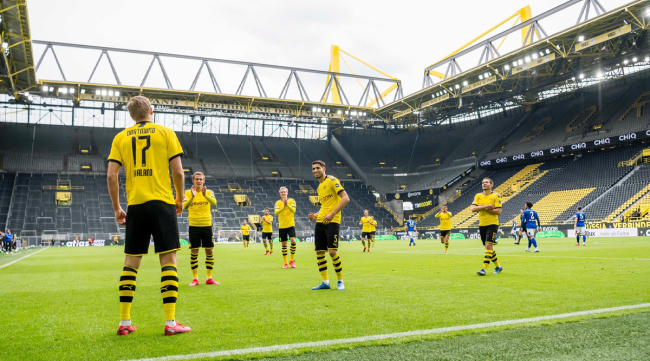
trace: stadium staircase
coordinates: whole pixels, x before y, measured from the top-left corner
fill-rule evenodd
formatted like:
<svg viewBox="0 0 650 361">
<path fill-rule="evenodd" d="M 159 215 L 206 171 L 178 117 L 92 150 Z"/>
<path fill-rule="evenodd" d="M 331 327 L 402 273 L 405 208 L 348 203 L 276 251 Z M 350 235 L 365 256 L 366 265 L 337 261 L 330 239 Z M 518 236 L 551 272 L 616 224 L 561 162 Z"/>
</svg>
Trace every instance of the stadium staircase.
<svg viewBox="0 0 650 361">
<path fill-rule="evenodd" d="M 568 209 L 594 191 L 597 188 L 593 187 L 594 188 L 589 188 L 569 190 L 552 192 L 547 195 L 535 203 L 533 209 L 537 212 L 542 224 L 551 224 L 554 220 Z M 520 216 L 515 216 L 506 224 L 512 224 L 513 221 L 520 224 Z"/>
<path fill-rule="evenodd" d="M 650 184 L 648 184 L 633 196 L 620 206 L 613 212 L 606 217 L 605 221 L 610 222 L 620 219 L 620 216 L 625 214 L 629 210 L 633 207 L 642 202 L 650 202 Z"/>
<path fill-rule="evenodd" d="M 622 115 L 618 120 L 619 121 L 623 121 L 632 110 L 636 109 L 636 117 L 641 117 L 642 113 L 643 106 L 650 102 L 650 91 L 646 91 L 639 96 Z"/>
<path fill-rule="evenodd" d="M 543 163 L 536 164 L 528 165 L 500 185 L 495 188 L 494 191 L 502 196 L 502 203 L 504 203 L 531 185 L 541 177 L 548 171 L 540 172 L 539 168 Z M 474 224 L 478 224 L 478 214 L 471 211 L 471 205 L 453 216 L 451 220 L 452 228 L 464 228 L 473 226 Z"/>
</svg>

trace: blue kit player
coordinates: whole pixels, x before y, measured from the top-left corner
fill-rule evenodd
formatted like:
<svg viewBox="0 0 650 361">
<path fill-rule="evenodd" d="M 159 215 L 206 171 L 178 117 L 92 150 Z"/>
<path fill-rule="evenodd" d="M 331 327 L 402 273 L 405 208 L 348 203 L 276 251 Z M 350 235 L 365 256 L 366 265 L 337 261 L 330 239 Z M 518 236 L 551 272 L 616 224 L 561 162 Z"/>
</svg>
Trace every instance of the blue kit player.
<svg viewBox="0 0 650 361">
<path fill-rule="evenodd" d="M 582 235 L 583 239 L 583 246 L 586 246 L 585 218 L 586 220 L 586 218 L 581 206 L 577 206 L 577 212 L 575 215 L 575 223 L 574 225 L 576 236 L 577 241 L 576 246 L 580 246 L 580 235 Z"/>
<path fill-rule="evenodd" d="M 532 202 L 526 202 L 525 210 L 523 212 L 521 227 L 521 231 L 525 230 L 528 240 L 528 247 L 525 252 L 529 252 L 532 244 L 535 248 L 535 253 L 539 252 L 535 238 L 536 231 L 541 231 L 541 224 L 538 215 L 536 211 L 532 210 L 533 204 Z"/>
<path fill-rule="evenodd" d="M 516 221 L 513 220 L 513 222 L 511 232 L 511 236 L 517 241 L 517 228 Z M 514 242 L 516 243 L 514 244 L 518 244 L 518 242 Z"/>
<path fill-rule="evenodd" d="M 406 223 L 407 229 L 407 233 L 410 239 L 409 247 L 411 245 L 416 246 L 414 239 L 415 238 L 417 234 L 416 227 L 416 223 L 412 218 L 412 216 L 409 216 L 409 220 Z"/>
</svg>

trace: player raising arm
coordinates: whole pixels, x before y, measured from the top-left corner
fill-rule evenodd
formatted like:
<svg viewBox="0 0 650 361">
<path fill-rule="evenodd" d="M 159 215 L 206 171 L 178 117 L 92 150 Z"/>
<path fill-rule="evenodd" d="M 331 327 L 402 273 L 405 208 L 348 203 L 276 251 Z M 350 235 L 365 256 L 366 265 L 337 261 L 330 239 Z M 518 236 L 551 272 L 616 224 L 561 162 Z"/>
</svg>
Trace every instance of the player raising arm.
<svg viewBox="0 0 650 361">
<path fill-rule="evenodd" d="M 337 290 L 345 290 L 344 286 L 341 261 L 338 253 L 339 229 L 342 216 L 341 211 L 349 202 L 349 198 L 338 179 L 332 176 L 327 176 L 325 173 L 326 167 L 323 161 L 317 160 L 312 163 L 312 173 L 320 182 L 317 192 L 321 206 L 319 212 L 315 214 L 311 212 L 308 217 L 311 221 L 316 220 L 315 233 L 315 249 L 317 257 L 317 263 L 322 279 L 322 284 L 311 289 L 313 290 L 330 289 L 329 278 L 327 268 L 326 252 L 328 251 L 335 269 L 338 281 L 337 286 Z"/>
<path fill-rule="evenodd" d="M 213 236 L 211 206 L 216 206 L 217 202 L 213 191 L 209 190 L 205 187 L 205 175 L 201 172 L 195 172 L 192 177 L 193 185 L 190 190 L 185 190 L 183 208 L 188 210 L 190 247 L 191 255 L 191 268 L 193 280 L 190 286 L 196 286 L 199 284 L 198 279 L 198 254 L 201 247 L 205 248 L 206 258 L 206 284 L 219 285 L 219 283 L 213 280 L 212 276 L 214 264 L 214 256 L 213 251 L 214 247 Z"/>
<path fill-rule="evenodd" d="M 278 217 L 279 223 L 279 237 L 282 244 L 282 249 L 284 264 L 283 269 L 287 269 L 289 265 L 293 268 L 297 268 L 294 261 L 296 250 L 295 214 L 297 207 L 296 202 L 293 198 L 288 198 L 288 189 L 285 187 L 280 187 L 279 192 L 281 199 L 276 202 L 275 207 L 275 213 Z M 289 238 L 291 242 L 291 258 L 288 264 L 287 262 L 287 242 Z"/>
<path fill-rule="evenodd" d="M 175 312 L 178 293 L 178 281 L 176 251 L 180 249 L 180 240 L 176 217 L 182 213 L 182 198 L 184 187 L 184 176 L 181 158 L 183 150 L 174 131 L 166 127 L 153 123 L 153 110 L 148 99 L 141 96 L 134 96 L 127 105 L 128 110 L 136 125 L 126 128 L 115 136 L 108 159 L 107 184 L 117 224 L 126 225 L 125 250 L 126 257 L 119 284 L 120 310 L 120 323 L 117 334 L 126 335 L 137 330 L 131 324 L 130 311 L 136 288 L 136 278 L 143 256 L 148 254 L 150 239 L 153 235 L 154 248 L 159 257 L 161 268 L 161 280 L 160 289 L 164 305 L 165 336 L 188 332 L 192 330 L 175 321 Z M 125 213 L 119 202 L 119 169 L 124 166 L 126 178 L 125 187 L 128 207 Z M 172 194 L 169 168 L 171 166 L 176 199 Z"/>
<path fill-rule="evenodd" d="M 482 181 L 482 186 L 483 192 L 476 195 L 471 206 L 471 212 L 479 212 L 479 229 L 482 242 L 486 250 L 482 269 L 476 273 L 481 276 L 486 276 L 486 272 L 491 260 L 496 267 L 494 273 L 499 274 L 503 269 L 498 261 L 494 247 L 496 243 L 497 232 L 499 227 L 498 217 L 502 211 L 502 204 L 500 196 L 492 191 L 494 185 L 492 180 L 486 177 Z"/>
<path fill-rule="evenodd" d="M 435 216 L 435 217 L 440 219 L 441 224 L 440 225 L 440 231 L 441 229 L 440 237 L 441 243 L 445 245 L 445 253 L 446 255 L 448 250 L 449 244 L 449 240 L 451 228 L 451 221 L 452 213 L 448 212 L 448 207 L 445 205 L 443 205 L 440 210 Z"/>
</svg>

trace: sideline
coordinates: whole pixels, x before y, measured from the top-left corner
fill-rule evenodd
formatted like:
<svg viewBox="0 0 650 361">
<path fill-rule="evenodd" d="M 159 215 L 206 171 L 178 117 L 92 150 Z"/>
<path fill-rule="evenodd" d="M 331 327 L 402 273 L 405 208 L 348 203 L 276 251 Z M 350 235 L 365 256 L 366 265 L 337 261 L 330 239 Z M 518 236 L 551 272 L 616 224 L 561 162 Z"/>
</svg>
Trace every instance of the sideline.
<svg viewBox="0 0 650 361">
<path fill-rule="evenodd" d="M 1 265 L 0 268 L 1 269 L 8 266 L 13 264 L 25 258 L 29 257 L 42 251 L 48 248 L 44 248 L 29 254 L 11 262 Z"/>
<path fill-rule="evenodd" d="M 202 353 L 168 356 L 151 358 L 135 359 L 130 361 L 160 361 L 187 360 L 203 358 L 217 357 L 264 353 L 278 351 L 327 346 L 352 343 L 359 343 L 364 342 L 434 334 L 439 334 L 456 331 L 469 330 L 509 325 L 520 324 L 550 320 L 568 318 L 586 315 L 591 315 L 633 309 L 646 308 L 650 307 L 650 302 L 641 304 L 599 309 L 530 318 L 483 323 L 470 325 L 456 326 L 414 331 L 349 338 L 290 344 L 251 348 L 220 351 Z"/>
</svg>

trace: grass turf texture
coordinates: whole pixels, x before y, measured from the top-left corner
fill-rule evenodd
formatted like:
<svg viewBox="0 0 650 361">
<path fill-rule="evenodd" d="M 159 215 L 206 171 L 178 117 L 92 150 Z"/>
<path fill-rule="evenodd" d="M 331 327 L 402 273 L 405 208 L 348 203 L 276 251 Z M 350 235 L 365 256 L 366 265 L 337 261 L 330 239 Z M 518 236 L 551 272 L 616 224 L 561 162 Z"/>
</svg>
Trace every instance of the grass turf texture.
<svg viewBox="0 0 650 361">
<path fill-rule="evenodd" d="M 650 302 L 647 275 L 650 271 L 650 241 L 643 238 L 590 238 L 586 247 L 575 247 L 575 239 L 547 239 L 539 241 L 541 254 L 524 253 L 525 246 L 514 246 L 511 239 L 502 239 L 496 250 L 505 272 L 493 276 L 491 266 L 486 277 L 476 276 L 484 258 L 480 240 L 452 240 L 448 256 L 443 254 L 444 249 L 438 240 L 421 240 L 416 247 L 408 247 L 408 241 L 378 241 L 371 253 L 363 253 L 360 242 L 341 242 L 340 250 L 347 291 L 310 291 L 320 282 L 312 243 L 299 243 L 296 261 L 298 268 L 283 270 L 281 252 L 276 243 L 274 256 L 265 256 L 262 244 L 252 244 L 247 252 L 241 244 L 216 245 L 215 278 L 222 286 L 205 286 L 204 253 L 199 256 L 201 286 L 190 288 L 189 250 L 185 247 L 179 254 L 180 288 L 176 319 L 194 329 L 190 334 L 164 338 L 162 301 L 159 290 L 160 270 L 157 255 L 146 256 L 138 273 L 137 289 L 132 310 L 133 323 L 139 331 L 126 337 L 115 336 L 118 319 L 117 285 L 123 262 L 122 247 L 60 248 L 48 249 L 0 270 L 0 291 L 8 333 L 3 340 L 12 347 L 1 348 L 1 360 L 123 360 L 315 341 L 508 320 Z M 0 259 L 16 260 L 30 250 L 16 256 L 0 255 Z M 336 277 L 328 256 L 330 278 L 334 284 Z M 290 354 L 294 351 L 281 351 L 272 355 Z M 392 340 L 379 343 L 398 343 L 406 340 Z M 436 335 L 417 339 L 440 338 Z"/>
</svg>

